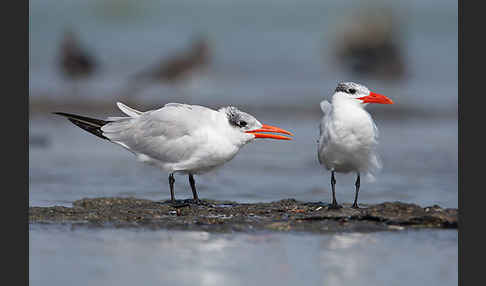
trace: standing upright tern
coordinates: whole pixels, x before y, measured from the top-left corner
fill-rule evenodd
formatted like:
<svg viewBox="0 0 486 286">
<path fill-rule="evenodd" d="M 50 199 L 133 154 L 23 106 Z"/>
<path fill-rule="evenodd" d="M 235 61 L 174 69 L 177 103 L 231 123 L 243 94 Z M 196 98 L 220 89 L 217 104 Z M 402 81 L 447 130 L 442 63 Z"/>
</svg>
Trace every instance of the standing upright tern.
<svg viewBox="0 0 486 286">
<path fill-rule="evenodd" d="M 338 84 L 332 97 L 332 104 L 325 100 L 320 103 L 321 109 L 324 114 L 320 123 L 320 137 L 318 141 L 318 161 L 331 171 L 332 203 L 330 208 L 340 208 L 335 197 L 335 187 L 336 181 L 334 176 L 334 172 L 347 173 L 352 171 L 357 173 L 355 199 L 352 208 L 358 208 L 358 195 L 360 184 L 360 174 L 365 173 L 371 173 L 382 167 L 374 150 L 378 142 L 378 130 L 371 116 L 364 108 L 369 103 L 393 104 L 392 100 L 382 95 L 372 92 L 365 86 L 351 82 L 344 82 Z"/>
<path fill-rule="evenodd" d="M 231 106 L 225 107 L 215 110 L 201 106 L 176 103 L 170 103 L 159 109 L 144 112 L 138 111 L 118 102 L 118 108 L 129 117 L 108 117 L 106 121 L 77 115 L 59 112 L 55 113 L 66 117 L 73 123 L 83 129 L 101 138 L 120 145 L 135 154 L 138 160 L 156 166 L 169 173 L 169 184 L 171 195 L 171 201 L 175 201 L 173 185 L 175 181 L 174 174 L 179 173 L 187 174 L 195 201 L 199 201 L 193 175 L 204 173 L 222 165 L 234 157 L 241 147 L 257 138 L 270 138 L 284 140 L 292 140 L 288 137 L 257 132 L 270 132 L 294 135 L 290 132 L 273 126 L 262 124 L 252 116 Z"/>
</svg>

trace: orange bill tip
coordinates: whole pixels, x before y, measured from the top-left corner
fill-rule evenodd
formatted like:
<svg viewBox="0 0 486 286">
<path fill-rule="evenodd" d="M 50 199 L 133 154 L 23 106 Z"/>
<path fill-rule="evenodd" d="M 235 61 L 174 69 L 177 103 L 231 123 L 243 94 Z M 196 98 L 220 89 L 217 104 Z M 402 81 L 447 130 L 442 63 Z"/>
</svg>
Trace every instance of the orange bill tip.
<svg viewBox="0 0 486 286">
<path fill-rule="evenodd" d="M 255 137 L 256 138 L 268 138 L 280 140 L 292 140 L 292 138 L 284 136 L 272 134 L 257 133 L 253 133 L 253 134 Z"/>
<path fill-rule="evenodd" d="M 252 134 L 257 138 L 268 138 L 282 140 L 291 140 L 292 138 L 287 137 L 278 135 L 270 134 L 256 133 L 259 132 L 282 133 L 287 135 L 294 136 L 294 134 L 286 130 L 274 126 L 263 124 L 261 128 L 255 130 L 247 131 L 245 132 L 248 133 Z"/>
</svg>

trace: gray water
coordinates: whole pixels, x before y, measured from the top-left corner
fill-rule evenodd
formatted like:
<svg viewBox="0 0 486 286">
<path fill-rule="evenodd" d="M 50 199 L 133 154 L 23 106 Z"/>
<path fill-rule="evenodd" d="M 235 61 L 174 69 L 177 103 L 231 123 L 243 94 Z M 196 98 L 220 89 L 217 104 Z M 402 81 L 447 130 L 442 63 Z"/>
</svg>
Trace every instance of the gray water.
<svg viewBox="0 0 486 286">
<path fill-rule="evenodd" d="M 127 77 L 187 47 L 193 36 L 204 35 L 208 38 L 213 61 L 207 72 L 179 88 L 156 85 L 147 86 L 132 97 L 139 101 L 152 100 L 156 102 L 179 101 L 208 105 L 248 105 L 308 107 L 313 105 L 332 91 L 338 81 L 349 80 L 362 81 L 373 90 L 389 96 L 403 108 L 433 112 L 457 113 L 457 30 L 457 1 L 442 1 L 438 6 L 432 1 L 394 1 L 392 6 L 404 52 L 404 57 L 409 71 L 405 81 L 389 82 L 350 74 L 333 60 L 333 47 L 345 24 L 351 21 L 354 12 L 371 3 L 381 3 L 381 1 L 321 1 L 315 0 L 295 1 L 199 1 L 195 0 L 169 1 L 142 0 L 132 5 L 130 1 L 109 0 L 67 1 L 44 0 L 30 2 L 29 33 L 29 91 L 32 98 L 44 97 L 67 102 L 77 98 L 67 86 L 57 69 L 58 45 L 65 27 L 71 27 L 78 32 L 81 41 L 100 61 L 101 69 L 97 75 L 85 81 L 80 92 L 86 100 L 114 101 L 124 94 Z"/>
<path fill-rule="evenodd" d="M 323 236 L 317 235 L 262 233 L 240 234 L 215 234 L 191 231 L 138 231 L 118 229 L 96 230 L 80 230 L 67 227 L 49 228 L 36 225 L 30 227 L 30 260 L 30 285 L 320 285 L 440 285 L 457 285 L 457 232 L 453 230 L 439 231 L 406 231 L 400 232 L 336 234 Z"/>
<path fill-rule="evenodd" d="M 132 285 L 137 282 L 146 285 L 296 285 L 457 285 L 457 230 L 383 232 L 370 234 L 355 234 L 345 233 L 330 235 L 264 233 L 240 234 L 212 234 L 205 232 L 107 230 L 31 225 L 29 231 L 30 285 Z M 131 196 L 156 200 L 169 199 L 166 175 L 154 168 L 135 161 L 134 156 L 121 148 L 87 133 L 61 118 L 33 118 L 30 124 L 31 131 L 41 132 L 50 139 L 48 147 L 31 147 L 29 156 L 30 186 L 29 201 L 32 206 L 70 205 L 75 200 L 87 197 L 112 196 Z M 247 146 L 218 172 L 196 177 L 200 197 L 245 202 L 271 201 L 290 198 L 306 201 L 330 201 L 329 174 L 319 166 L 316 156 L 316 122 L 310 118 L 281 118 L 275 114 L 261 117 L 267 121 L 296 132 L 295 139 L 289 142 L 259 141 Z M 420 120 L 385 120 L 376 118 L 381 132 L 380 153 L 385 167 L 373 184 L 362 179 L 360 202 L 369 203 L 400 200 L 425 206 L 435 204 L 447 207 L 457 207 L 457 121 L 452 119 Z M 350 175 L 338 175 L 337 196 L 339 202 L 352 203 L 354 188 L 354 177 Z M 186 176 L 176 176 L 176 198 L 192 198 Z"/>
<path fill-rule="evenodd" d="M 91 135 L 62 118 L 53 115 L 47 118 L 36 118 L 30 121 L 31 133 L 42 131 L 43 135 L 50 139 L 50 147 L 42 148 L 31 147 L 29 156 L 30 186 L 29 200 L 31 206 L 63 205 L 70 206 L 72 201 L 86 197 L 109 196 L 133 196 L 154 200 L 170 199 L 167 174 L 154 167 L 137 162 L 134 155 L 119 146 Z M 293 141 L 272 141 L 258 140 L 244 147 L 235 158 L 213 173 L 195 177 L 199 193 L 202 198 L 229 200 L 245 202 L 273 201 L 285 198 L 292 198 L 305 201 L 330 201 L 330 174 L 317 161 L 318 118 L 287 117 L 283 118 L 277 114 L 262 114 L 259 118 L 264 122 L 282 127 L 295 133 Z M 363 181 L 359 200 L 364 203 L 374 203 L 382 201 L 401 201 L 419 204 L 425 206 L 436 204 L 445 207 L 458 207 L 457 188 L 457 121 L 452 119 L 387 120 L 375 117 L 381 136 L 378 151 L 384 166 L 374 182 Z M 353 202 L 355 174 L 337 174 L 337 197 L 339 201 Z M 176 175 L 175 193 L 177 199 L 192 198 L 187 176 Z"/>
<path fill-rule="evenodd" d="M 318 164 L 316 153 L 317 128 L 320 117 L 319 102 L 330 94 L 338 81 L 349 80 L 364 83 L 373 90 L 394 99 L 395 105 L 369 106 L 380 132 L 379 152 L 384 167 L 373 182 L 361 180 L 360 203 L 374 203 L 397 200 L 427 206 L 458 207 L 457 101 L 457 1 L 394 1 L 393 7 L 400 25 L 409 75 L 401 81 L 388 81 L 351 74 L 333 61 L 332 42 L 354 10 L 364 6 L 363 1 L 205 1 L 116 1 L 109 0 L 29 1 L 29 94 L 31 101 L 40 102 L 44 109 L 31 105 L 29 127 L 29 206 L 72 205 L 73 201 L 86 197 L 119 196 L 164 200 L 169 198 L 167 175 L 154 168 L 135 161 L 134 156 L 117 146 L 84 132 L 64 119 L 43 111 L 68 111 L 102 118 L 121 114 L 113 106 L 123 93 L 128 76 L 188 45 L 192 36 L 202 33 L 208 37 L 212 50 L 212 64 L 206 71 L 181 84 L 173 86 L 151 84 L 129 98 L 135 102 L 161 105 L 171 101 L 208 105 L 215 108 L 231 104 L 248 108 L 260 121 L 287 129 L 295 134 L 294 140 L 286 142 L 261 140 L 244 147 L 236 157 L 217 172 L 195 177 L 200 197 L 243 202 L 276 201 L 284 198 L 330 202 L 330 174 Z M 434 230 L 318 235 L 295 233 L 214 234 L 202 232 L 95 229 L 48 225 L 29 225 L 29 278 L 32 285 L 241 285 L 245 284 L 268 285 L 457 285 L 457 230 Z M 102 68 L 95 76 L 82 81 L 74 93 L 71 83 L 65 81 L 55 66 L 59 40 L 67 24 L 79 32 L 80 39 L 100 60 Z M 339 202 L 353 202 L 355 176 L 337 174 L 337 198 Z M 186 176 L 176 176 L 176 198 L 181 199 L 192 197 Z M 106 107 L 95 110 L 72 106 L 83 101 Z M 50 110 L 49 103 L 70 103 L 69 110 Z"/>
</svg>

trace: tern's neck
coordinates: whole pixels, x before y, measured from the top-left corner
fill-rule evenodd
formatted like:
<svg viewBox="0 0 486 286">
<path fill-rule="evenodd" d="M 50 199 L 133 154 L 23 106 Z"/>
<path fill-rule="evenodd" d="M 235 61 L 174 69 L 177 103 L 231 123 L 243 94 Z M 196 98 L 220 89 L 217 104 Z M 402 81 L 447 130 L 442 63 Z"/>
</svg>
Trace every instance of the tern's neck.
<svg viewBox="0 0 486 286">
<path fill-rule="evenodd" d="M 353 99 L 339 96 L 334 96 L 332 99 L 332 105 L 335 107 L 342 107 L 357 108 L 364 109 L 364 105 L 358 100 Z"/>
<path fill-rule="evenodd" d="M 369 114 L 364 108 L 363 104 L 356 100 L 346 98 L 338 97 L 334 97 L 332 100 L 333 110 L 332 115 L 335 120 L 338 120 L 343 122 L 347 122 L 351 123 L 357 121 L 362 121 L 367 118 L 369 118 Z"/>
</svg>

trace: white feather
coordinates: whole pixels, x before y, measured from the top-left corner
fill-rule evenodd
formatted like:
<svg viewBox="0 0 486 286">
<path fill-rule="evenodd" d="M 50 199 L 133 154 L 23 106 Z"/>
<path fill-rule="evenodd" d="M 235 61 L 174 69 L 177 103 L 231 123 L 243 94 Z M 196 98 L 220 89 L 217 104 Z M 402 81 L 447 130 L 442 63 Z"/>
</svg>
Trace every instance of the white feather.
<svg viewBox="0 0 486 286">
<path fill-rule="evenodd" d="M 117 102 L 116 104 L 122 112 L 129 116 L 130 117 L 117 117 L 119 116 L 107 117 L 106 120 L 109 121 L 118 121 L 132 117 L 136 117 L 140 116 L 143 112 L 139 111 L 129 107 L 126 105 L 120 102 Z"/>
<path fill-rule="evenodd" d="M 137 117 L 143 113 L 144 112 L 139 111 L 129 107 L 124 104 L 120 102 L 118 102 L 116 103 L 120 110 L 127 115 L 131 117 Z"/>
<path fill-rule="evenodd" d="M 324 101 L 321 101 L 320 106 L 323 113 L 325 115 L 329 113 L 330 113 L 331 109 L 332 109 L 332 105 L 326 100 L 322 100 Z"/>
<path fill-rule="evenodd" d="M 156 165 L 168 172 L 181 172 L 197 174 L 205 172 L 215 168 L 232 159 L 236 154 L 241 146 L 237 140 L 225 135 L 232 130 L 224 113 L 202 106 L 174 103 L 170 103 L 159 109 L 144 112 L 136 111 L 120 103 L 118 105 L 122 111 L 132 117 L 126 117 L 102 126 L 103 135 L 112 141 L 135 153 L 140 161 Z M 253 137 L 245 134 L 244 136 Z"/>
<path fill-rule="evenodd" d="M 372 174 L 378 171 L 381 167 L 380 161 L 375 151 L 377 140 L 378 131 L 370 115 L 363 107 L 348 100 L 333 100 L 333 105 L 326 101 L 321 101 L 321 108 L 324 113 L 320 123 L 320 137 L 318 143 L 318 156 L 319 162 L 325 166 L 328 170 L 345 173 L 351 172 L 355 172 L 366 175 L 367 178 L 372 178 Z"/>
<path fill-rule="evenodd" d="M 106 121 L 117 121 L 129 118 L 127 117 L 110 117 L 112 116 L 108 117 L 107 116 Z"/>
</svg>

